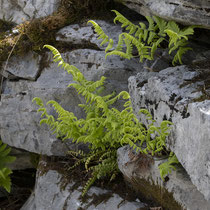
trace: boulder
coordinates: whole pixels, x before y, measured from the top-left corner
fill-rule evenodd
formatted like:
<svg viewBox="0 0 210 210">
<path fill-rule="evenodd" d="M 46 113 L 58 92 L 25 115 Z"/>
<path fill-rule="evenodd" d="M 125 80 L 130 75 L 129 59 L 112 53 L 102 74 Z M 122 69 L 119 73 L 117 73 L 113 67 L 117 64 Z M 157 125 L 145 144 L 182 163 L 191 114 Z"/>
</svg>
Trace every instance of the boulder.
<svg viewBox="0 0 210 210">
<path fill-rule="evenodd" d="M 207 0 L 174 0 L 155 0 L 157 1 L 151 0 L 123 0 L 123 3 L 131 9 L 143 15 L 155 15 L 163 18 L 168 20 L 172 20 L 188 25 L 199 25 L 205 28 L 210 28 L 209 16 L 210 2 Z"/>
<path fill-rule="evenodd" d="M 209 151 L 210 143 L 209 139 L 210 127 L 209 106 L 210 108 L 209 91 L 209 76 L 208 69 L 198 69 L 185 66 L 177 66 L 168 68 L 157 73 L 155 72 L 147 72 L 143 77 L 139 74 L 138 74 L 129 78 L 129 91 L 131 95 L 133 106 L 136 113 L 140 108 L 145 107 L 152 113 L 155 119 L 159 123 L 163 120 L 169 120 L 173 122 L 171 133 L 167 141 L 168 146 L 176 155 L 178 159 L 189 175 L 192 182 L 208 201 L 210 201 L 210 194 Z"/>
<path fill-rule="evenodd" d="M 56 100 L 66 109 L 73 112 L 78 117 L 82 117 L 84 114 L 78 106 L 84 99 L 75 92 L 74 88 L 66 87 L 72 82 L 72 77 L 63 70 L 57 68 L 57 64 L 53 63 L 51 53 L 47 53 L 41 57 L 31 53 L 24 57 L 12 57 L 8 64 L 5 73 L 7 78 L 4 82 L 0 105 L 0 131 L 2 140 L 11 146 L 40 154 L 53 155 L 64 155 L 68 149 L 75 149 L 76 146 L 68 145 L 68 147 L 55 137 L 46 125 L 39 126 L 40 114 L 36 112 L 38 107 L 31 102 L 34 97 L 41 97 L 45 103 L 50 100 Z M 62 53 L 64 60 L 74 65 L 83 72 L 86 78 L 90 80 L 98 80 L 102 76 L 108 77 L 105 83 L 105 93 L 110 93 L 113 91 L 119 92 L 123 90 L 127 90 L 127 79 L 132 75 L 137 73 L 138 69 L 143 64 L 139 64 L 138 59 L 128 60 L 123 60 L 119 57 L 115 56 L 110 57 L 105 60 L 105 53 L 99 49 L 96 50 L 92 49 L 92 44 L 88 44 L 85 49 L 78 49 Z M 83 32 L 77 34 L 78 41 L 76 46 L 81 47 L 84 43 L 84 41 L 89 42 L 88 36 L 84 38 Z M 65 43 L 71 43 L 70 37 Z M 69 26 L 65 31 L 68 35 L 67 29 L 72 30 Z M 92 35 L 94 34 L 93 29 L 89 26 L 92 31 Z M 55 114 L 51 108 L 50 113 Z M 107 27 L 110 28 L 109 24 L 106 23 Z M 31 64 L 28 65 L 29 59 Z M 77 31 L 83 31 L 82 29 Z M 74 33 L 72 36 L 75 37 Z"/>
<path fill-rule="evenodd" d="M 210 201 L 206 201 L 202 193 L 200 193 L 197 189 L 192 183 L 188 175 L 184 169 L 179 167 L 176 171 L 173 171 L 168 177 L 168 181 L 164 183 L 160 177 L 158 166 L 166 160 L 151 159 L 151 157 L 141 154 L 137 154 L 130 149 L 128 145 L 123 147 L 118 149 L 117 153 L 118 155 L 118 166 L 127 181 L 132 184 L 133 188 L 139 193 L 146 199 L 150 200 L 155 201 L 161 205 L 163 209 L 178 210 L 178 209 L 195 210 L 201 209 L 204 210 L 208 210 L 210 205 Z"/>
<path fill-rule="evenodd" d="M 136 210 L 140 209 L 146 205 L 142 203 L 137 199 L 136 201 L 131 201 L 125 200 L 119 195 L 109 190 L 107 190 L 94 186 L 90 188 L 87 194 L 87 199 L 81 199 L 82 188 L 83 187 L 77 184 L 76 186 L 74 180 L 68 180 L 67 182 L 65 175 L 55 170 L 47 168 L 47 162 L 42 160 L 38 166 L 42 165 L 37 172 L 35 188 L 33 192 L 28 200 L 23 206 L 20 210 L 35 210 L 62 209 L 71 210 L 84 209 L 89 210 L 93 209 L 102 210 L 107 210 L 114 209 L 125 210 L 129 209 Z"/>
<path fill-rule="evenodd" d="M 12 148 L 11 147 L 11 151 L 9 155 L 12 156 L 16 157 L 16 160 L 13 162 L 8 164 L 8 167 L 12 170 L 23 170 L 28 169 L 35 168 L 35 163 L 34 166 L 32 162 L 35 162 L 35 157 L 36 158 L 38 163 L 38 155 L 35 156 L 35 155 L 31 153 L 20 149 Z M 33 158 L 34 160 L 32 160 Z"/>
<path fill-rule="evenodd" d="M 96 46 L 100 49 L 106 49 L 104 48 L 108 45 L 107 43 L 102 46 L 100 45 L 102 41 L 102 39 L 98 39 L 98 36 L 93 27 L 91 23 L 83 22 L 85 23 L 77 24 L 73 24 L 65 27 L 58 31 L 56 35 L 56 40 L 68 43 L 84 45 L 89 45 Z M 94 20 L 103 30 L 109 37 L 113 39 L 115 45 L 116 44 L 118 43 L 118 37 L 121 32 L 122 34 L 122 29 L 120 25 L 115 25 L 117 24 L 107 22 L 103 20 Z"/>
<path fill-rule="evenodd" d="M 19 79 L 21 78 L 25 80 L 36 80 L 37 77 L 40 69 L 41 56 L 35 53 L 31 52 L 28 53 L 28 54 L 23 57 L 24 56 L 15 56 L 11 57 L 8 61 L 4 66 L 5 72 L 4 70 L 4 75 L 6 78 L 13 79 Z"/>
<path fill-rule="evenodd" d="M 0 19 L 1 19 L 19 24 L 27 20 L 31 20 L 34 18 L 38 18 L 50 15 L 51 14 L 55 11 L 56 11 L 59 5 L 59 1 L 57 0 L 35 0 L 37 1 L 29 0 L 1 0 L 0 3 Z"/>
</svg>

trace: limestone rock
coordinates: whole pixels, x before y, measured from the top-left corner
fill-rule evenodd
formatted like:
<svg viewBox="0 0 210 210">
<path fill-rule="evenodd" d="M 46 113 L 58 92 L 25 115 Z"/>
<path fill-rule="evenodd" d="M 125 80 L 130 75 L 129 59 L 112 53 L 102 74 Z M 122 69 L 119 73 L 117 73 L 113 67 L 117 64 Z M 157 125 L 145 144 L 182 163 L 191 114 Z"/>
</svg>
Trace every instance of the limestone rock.
<svg viewBox="0 0 210 210">
<path fill-rule="evenodd" d="M 185 171 L 180 168 L 168 176 L 169 180 L 163 183 L 159 172 L 158 165 L 164 162 L 164 160 L 152 160 L 151 157 L 147 157 L 144 155 L 138 155 L 129 148 L 129 146 L 125 146 L 118 149 L 118 167 L 125 177 L 127 181 L 131 183 L 133 187 L 148 199 L 151 199 L 161 204 L 162 207 L 167 209 L 174 210 L 181 209 L 192 210 L 196 210 L 200 209 L 204 210 L 208 210 L 210 206 L 210 202 L 205 200 L 203 195 L 196 188 L 192 183 L 189 177 Z"/>
<path fill-rule="evenodd" d="M 59 1 L 57 0 L 35 0 L 37 1 L 29 0 L 0 0 L 0 19 L 1 19 L 14 22 L 18 24 L 27 20 L 32 20 L 30 19 L 42 17 L 52 14 L 58 7 Z"/>
<path fill-rule="evenodd" d="M 13 79 L 17 78 L 16 79 L 22 78 L 20 79 L 35 80 L 39 72 L 40 68 L 40 66 L 41 56 L 35 53 L 29 52 L 26 56 L 22 57 L 22 56 L 11 57 L 8 61 L 8 62 L 3 64 L 5 67 L 6 74 L 8 73 L 7 79 L 9 76 L 10 74 L 13 78 Z"/>
<path fill-rule="evenodd" d="M 6 80 L 4 83 L 3 93 L 1 97 L 0 107 L 0 131 L 2 140 L 6 143 L 17 148 L 21 148 L 35 153 L 51 155 L 64 155 L 67 150 L 66 146 L 52 134 L 48 126 L 45 125 L 41 126 L 39 125 L 40 115 L 36 111 L 38 107 L 32 103 L 32 98 L 37 97 L 42 98 L 44 102 L 51 100 L 56 100 L 66 109 L 72 111 L 78 117 L 83 116 L 83 113 L 77 105 L 83 102 L 84 99 L 79 96 L 73 88 L 66 87 L 72 82 L 72 77 L 63 70 L 59 70 L 56 64 L 51 64 L 52 58 L 48 58 L 51 60 L 46 59 L 46 63 L 39 76 L 36 81 L 31 81 L 23 79 L 15 80 Z M 104 52 L 95 50 L 85 49 L 81 49 L 68 52 L 63 54 L 63 58 L 80 69 L 89 80 L 98 80 L 102 75 L 107 76 L 105 93 L 110 93 L 115 90 L 118 92 L 123 90 L 127 90 L 127 80 L 129 76 L 136 73 L 139 65 L 138 60 L 128 61 L 129 60 L 123 61 L 118 57 L 110 57 L 105 62 Z M 33 69 L 41 69 L 37 62 L 31 61 L 35 65 L 30 68 Z M 56 114 L 51 110 L 51 114 Z"/>
<path fill-rule="evenodd" d="M 75 182 L 72 180 L 67 183 L 63 183 L 64 175 L 54 170 L 50 170 L 42 174 L 42 171 L 38 170 L 37 174 L 35 187 L 34 191 L 28 200 L 20 210 L 40 210 L 57 209 L 76 210 L 80 208 L 83 209 L 90 210 L 94 209 L 101 210 L 107 210 L 114 209 L 125 210 L 129 209 L 136 210 L 141 208 L 145 206 L 144 204 L 138 201 L 129 201 L 125 200 L 117 194 L 107 190 L 96 187 L 91 187 L 88 193 L 88 198 L 84 203 L 80 198 L 82 190 L 81 186 L 74 188 Z M 97 200 L 100 196 L 101 201 L 98 205 L 94 204 Z M 41 162 L 41 164 L 46 164 L 45 162 Z"/>
<path fill-rule="evenodd" d="M 58 70 L 57 64 L 52 64 L 52 57 L 50 52 L 42 57 L 30 53 L 25 57 L 11 57 L 4 73 L 9 75 L 3 85 L 3 92 L 1 96 L 0 109 L 0 132 L 2 140 L 6 143 L 17 148 L 21 148 L 36 153 L 50 155 L 64 155 L 68 149 L 77 149 L 72 145 L 68 145 L 68 148 L 50 132 L 49 128 L 45 125 L 39 126 L 40 115 L 36 111 L 38 107 L 31 102 L 34 97 L 41 97 L 45 103 L 50 100 L 56 100 L 66 109 L 73 112 L 78 117 L 82 117 L 84 113 L 78 106 L 84 99 L 76 93 L 75 89 L 66 87 L 72 82 L 72 77 L 63 70 Z M 140 65 L 137 58 L 131 61 L 127 60 L 122 61 L 122 59 L 116 56 L 109 57 L 106 61 L 104 51 L 90 49 L 97 40 L 96 37 L 91 39 L 93 40 L 92 44 L 88 36 L 94 36 L 93 30 L 89 26 L 89 31 L 85 28 L 89 35 L 85 36 L 83 26 L 77 30 L 80 32 L 72 34 L 73 38 L 69 35 L 74 27 L 68 27 L 64 29 L 68 35 L 66 40 L 58 40 L 64 42 L 73 42 L 80 47 L 84 42 L 90 44 L 86 45 L 87 49 L 79 49 L 64 53 L 62 55 L 65 61 L 74 65 L 83 72 L 86 78 L 90 80 L 98 80 L 102 76 L 108 77 L 105 83 L 105 93 L 110 93 L 114 91 L 119 92 L 123 90 L 127 90 L 127 81 L 128 77 L 136 73 Z M 105 31 L 113 30 L 113 24 L 104 23 Z M 50 113 L 55 115 L 55 112 L 49 108 Z M 78 42 L 74 41 L 74 37 L 77 37 Z M 122 31 L 119 27 L 117 31 Z M 11 74 L 13 77 L 11 81 Z M 57 34 L 61 34 L 62 31 Z"/>
<path fill-rule="evenodd" d="M 85 22 L 85 23 L 78 25 L 80 24 L 75 24 L 67 26 L 58 31 L 57 35 L 56 36 L 56 40 L 59 41 L 75 44 L 84 45 L 90 44 L 95 45 L 99 48 L 101 49 L 105 49 L 107 45 L 108 44 L 104 44 L 103 46 L 100 45 L 103 40 L 102 39 L 98 39 L 98 36 L 94 30 L 94 29 L 91 23 L 89 23 Z M 104 31 L 109 37 L 113 39 L 114 43 L 117 44 L 118 42 L 118 37 L 121 32 L 122 34 L 122 29 L 120 25 L 116 25 L 113 23 L 109 23 L 105 21 L 101 20 L 93 20 L 100 26 L 101 26 Z"/>
<path fill-rule="evenodd" d="M 184 24 L 191 25 L 201 25 L 201 26 L 206 28 L 210 28 L 210 21 L 209 23 L 210 14 L 209 16 L 210 2 L 207 0 L 192 0 L 194 1 L 188 0 L 134 0 L 124 0 L 123 3 L 130 8 L 135 11 L 143 15 L 155 15 L 169 20 L 173 20 Z"/>
<path fill-rule="evenodd" d="M 167 142 L 170 149 L 175 152 L 177 157 L 190 176 L 192 182 L 205 197 L 208 200 L 210 200 L 210 192 L 209 153 L 210 141 L 209 143 L 210 123 L 209 113 L 210 105 L 210 100 L 208 100 L 208 86 L 209 76 L 208 69 L 195 70 L 185 66 L 178 66 L 165 69 L 154 75 L 147 75 L 148 81 L 141 82 L 140 74 L 138 76 L 129 78 L 129 89 L 132 99 L 133 106 L 136 113 L 140 108 L 145 107 L 153 114 L 158 123 L 165 119 L 170 120 L 174 123 L 173 128 Z"/>
<path fill-rule="evenodd" d="M 16 157 L 16 160 L 13 162 L 9 164 L 8 163 L 8 167 L 12 170 L 22 170 L 36 167 L 32 164 L 31 157 L 32 157 L 30 153 L 26 151 L 18 149 L 12 148 L 11 147 L 11 151 L 9 155 Z"/>
</svg>

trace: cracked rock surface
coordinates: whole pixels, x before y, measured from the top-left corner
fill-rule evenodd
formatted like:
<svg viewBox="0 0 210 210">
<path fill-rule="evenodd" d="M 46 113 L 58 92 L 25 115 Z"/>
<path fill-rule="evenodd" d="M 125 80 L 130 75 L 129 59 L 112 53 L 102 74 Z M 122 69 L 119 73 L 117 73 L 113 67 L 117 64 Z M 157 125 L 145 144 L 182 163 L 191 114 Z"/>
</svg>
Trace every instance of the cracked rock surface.
<svg viewBox="0 0 210 210">
<path fill-rule="evenodd" d="M 31 101 L 35 97 L 39 97 L 45 102 L 50 100 L 54 100 L 58 102 L 66 109 L 73 112 L 78 117 L 82 117 L 84 113 L 78 106 L 84 99 L 76 93 L 75 89 L 67 87 L 72 82 L 72 77 L 63 70 L 57 68 L 57 64 L 52 63 L 52 54 L 48 53 L 42 57 L 30 53 L 26 56 L 21 58 L 17 57 L 12 57 L 11 62 L 5 72 L 12 74 L 13 79 L 8 78 L 4 81 L 0 104 L 0 131 L 2 140 L 9 145 L 32 152 L 49 155 L 65 155 L 67 148 L 63 143 L 54 136 L 47 125 L 39 126 L 40 114 L 36 112 L 38 107 Z M 131 61 L 127 60 L 123 60 L 117 56 L 109 57 L 105 60 L 105 51 L 85 48 L 87 49 L 78 49 L 62 53 L 63 59 L 71 64 L 76 66 L 85 76 L 88 80 L 98 80 L 102 76 L 108 77 L 105 83 L 105 93 L 110 93 L 114 91 L 119 92 L 123 90 L 127 90 L 128 78 L 132 75 L 137 73 L 138 69 L 140 65 L 137 58 Z M 85 38 L 88 42 L 88 37 L 84 38 L 83 32 L 77 34 L 79 48 L 83 43 Z M 55 112 L 49 108 L 49 112 L 55 116 Z M 112 27 L 106 22 L 106 26 Z M 30 66 L 28 64 L 30 60 Z"/>
<path fill-rule="evenodd" d="M 210 20 L 209 22 L 210 16 L 209 12 L 210 6 L 210 2 L 207 0 L 152 0 L 126 0 L 122 2 L 130 8 L 135 11 L 141 14 L 146 15 L 155 15 L 169 20 L 173 20 L 184 24 L 191 25 L 200 25 L 206 28 L 210 28 Z"/>
<path fill-rule="evenodd" d="M 63 183 L 65 179 L 63 174 L 55 170 L 49 170 L 44 173 L 40 170 L 37 170 L 36 185 L 34 191 L 30 197 L 21 210 L 43 210 L 56 209 L 76 210 L 81 209 L 90 210 L 94 209 L 101 210 L 109 210 L 113 209 L 126 210 L 130 209 L 134 210 L 138 210 L 146 206 L 138 200 L 136 201 L 131 201 L 125 200 L 117 194 L 111 191 L 99 188 L 94 186 L 90 188 L 87 195 L 88 197 L 85 202 L 81 200 L 82 186 L 75 187 L 75 183 L 73 180 L 67 184 Z M 45 165 L 47 163 L 43 161 L 39 164 Z"/>
<path fill-rule="evenodd" d="M 164 183 L 160 177 L 158 166 L 166 160 L 153 160 L 150 158 L 143 155 L 138 155 L 129 148 L 129 146 L 125 146 L 120 148 L 119 148 L 117 152 L 118 156 L 118 167 L 125 177 L 127 181 L 131 183 L 135 189 L 140 191 L 144 196 L 148 196 L 161 203 L 161 207 L 172 210 L 182 209 L 193 210 L 208 210 L 210 205 L 210 201 L 206 201 L 202 193 L 198 191 L 196 187 L 192 183 L 187 173 L 183 168 L 179 168 L 175 171 L 168 175 L 168 181 Z M 149 191 L 149 195 L 147 194 Z M 162 187 L 162 189 L 159 188 Z"/>
<path fill-rule="evenodd" d="M 35 0 L 37 1 L 31 0 L 0 0 L 0 19 L 13 22 L 19 24 L 27 20 L 31 20 L 34 18 L 38 18 L 46 16 L 52 14 L 58 8 L 59 0 Z"/>
<path fill-rule="evenodd" d="M 163 119 L 167 120 L 171 120 L 173 124 L 171 133 L 168 139 L 168 145 L 172 151 L 174 151 L 178 159 L 186 170 L 190 177 L 192 182 L 205 197 L 208 200 L 210 200 L 210 178 L 209 161 L 210 159 L 209 154 L 210 143 L 209 139 L 210 127 L 210 100 L 203 98 L 207 94 L 202 91 L 206 81 L 209 81 L 209 73 L 205 76 L 201 76 L 204 69 L 200 72 L 185 66 L 180 66 L 176 67 L 171 67 L 161 71 L 158 73 L 146 73 L 142 78 L 140 74 L 129 78 L 129 91 L 131 95 L 134 108 L 136 112 L 141 108 L 145 107 L 154 115 L 157 122 L 161 122 Z"/>
</svg>

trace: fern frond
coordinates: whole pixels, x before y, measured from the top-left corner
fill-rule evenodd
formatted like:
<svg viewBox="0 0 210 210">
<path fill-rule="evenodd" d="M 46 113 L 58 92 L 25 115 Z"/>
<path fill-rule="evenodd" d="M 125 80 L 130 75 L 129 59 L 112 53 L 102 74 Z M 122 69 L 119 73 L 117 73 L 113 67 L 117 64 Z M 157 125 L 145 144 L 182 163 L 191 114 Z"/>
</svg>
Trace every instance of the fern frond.
<svg viewBox="0 0 210 210">
<path fill-rule="evenodd" d="M 160 171 L 160 175 L 163 181 L 165 180 L 165 176 L 169 174 L 167 173 L 171 173 L 172 170 L 176 170 L 176 167 L 172 164 L 178 164 L 179 162 L 176 156 L 176 155 L 171 152 L 171 153 L 169 157 L 168 161 L 165 162 L 158 166 L 158 167 Z"/>
<path fill-rule="evenodd" d="M 90 23 L 93 25 L 95 32 L 99 35 L 98 39 L 102 39 L 103 40 L 101 44 L 101 46 L 107 43 L 108 41 L 109 43 L 109 38 L 105 33 L 103 30 L 95 21 L 91 20 L 87 22 Z"/>
<path fill-rule="evenodd" d="M 107 53 L 111 48 L 112 50 L 113 46 L 114 43 L 112 39 L 109 39 L 109 43 L 105 50 L 105 53 Z"/>
<path fill-rule="evenodd" d="M 84 196 L 87 192 L 89 189 L 97 179 L 97 175 L 95 174 L 90 178 L 89 179 L 86 183 L 84 187 L 82 192 L 82 196 Z"/>
<path fill-rule="evenodd" d="M 158 26 L 158 31 L 159 29 L 158 35 L 161 37 L 165 37 L 166 36 L 165 31 L 167 27 L 167 22 L 161 18 L 157 16 L 153 16 L 154 21 L 155 21 Z"/>
<path fill-rule="evenodd" d="M 135 31 L 136 31 L 138 27 L 131 22 L 117 11 L 116 10 L 112 10 L 114 13 L 115 11 L 116 16 L 114 20 L 115 25 L 118 20 L 121 24 L 122 22 L 122 27 L 121 25 L 122 29 L 124 27 L 126 27 L 126 30 L 130 32 L 128 33 L 131 34 L 135 33 Z"/>
<path fill-rule="evenodd" d="M 130 59 L 130 57 L 125 53 L 121 51 L 114 50 L 106 54 L 105 58 L 109 57 L 107 56 L 115 55 L 119 56 L 125 59 Z"/>
<path fill-rule="evenodd" d="M 173 59 L 172 64 L 175 65 L 175 63 L 180 62 L 178 63 L 182 64 L 182 55 L 186 53 L 188 51 L 193 49 L 189 47 L 180 47 Z"/>
</svg>

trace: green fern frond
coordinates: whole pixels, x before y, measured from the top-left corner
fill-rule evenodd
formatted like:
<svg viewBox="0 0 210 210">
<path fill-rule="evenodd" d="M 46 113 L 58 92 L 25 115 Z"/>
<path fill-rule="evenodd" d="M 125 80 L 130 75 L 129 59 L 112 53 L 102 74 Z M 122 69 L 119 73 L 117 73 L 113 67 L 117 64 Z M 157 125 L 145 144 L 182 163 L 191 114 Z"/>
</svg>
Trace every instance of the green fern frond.
<svg viewBox="0 0 210 210">
<path fill-rule="evenodd" d="M 171 153 L 167 161 L 158 166 L 158 167 L 160 171 L 160 175 L 163 181 L 165 180 L 165 176 L 167 176 L 170 172 L 171 174 L 172 170 L 176 170 L 176 167 L 172 164 L 178 164 L 179 162 L 176 156 L 176 155 L 171 152 Z"/>
<path fill-rule="evenodd" d="M 99 35 L 98 39 L 102 39 L 103 40 L 101 44 L 101 46 L 107 43 L 108 41 L 109 43 L 109 38 L 105 33 L 103 30 L 95 21 L 91 20 L 87 22 L 90 23 L 93 25 L 95 32 Z"/>
<path fill-rule="evenodd" d="M 182 58 L 183 54 L 184 54 L 188 51 L 193 49 L 189 47 L 180 47 L 173 59 L 172 64 L 175 65 L 175 63 L 180 62 L 178 63 L 182 64 Z"/>
<path fill-rule="evenodd" d="M 116 55 L 126 59 L 130 59 L 134 57 L 132 53 L 134 46 L 138 50 L 138 54 L 141 63 L 145 59 L 152 60 L 156 51 L 160 46 L 163 41 L 168 43 L 169 52 L 178 51 L 173 61 L 173 65 L 177 62 L 181 62 L 180 56 L 183 56 L 182 49 L 179 52 L 179 48 L 183 47 L 184 40 L 187 41 L 189 36 L 193 34 L 195 26 L 187 27 L 181 30 L 178 25 L 173 21 L 168 22 L 159 17 L 155 16 L 152 17 L 146 16 L 149 26 L 147 27 L 145 23 L 141 22 L 137 26 L 131 22 L 116 10 L 112 10 L 116 15 L 114 22 L 115 24 L 118 20 L 122 25 L 120 26 L 128 31 L 127 33 L 124 32 L 119 35 L 117 46 L 115 48 L 114 45 L 113 40 L 109 38 L 97 24 L 97 23 L 90 21 L 93 25 L 97 34 L 104 40 L 104 44 L 108 42 L 108 46 L 105 50 L 106 55 L 105 57 L 112 55 Z M 185 48 L 186 53 L 190 48 Z M 184 43 L 187 44 L 187 42 Z"/>
<path fill-rule="evenodd" d="M 125 53 L 121 51 L 114 50 L 106 54 L 105 58 L 109 57 L 107 56 L 115 55 L 119 56 L 125 59 L 130 59 L 130 56 Z"/>
<path fill-rule="evenodd" d="M 0 140 L 0 187 L 1 187 L 5 188 L 7 192 L 10 192 L 11 188 L 11 180 L 9 175 L 13 172 L 7 167 L 8 162 L 9 163 L 10 163 L 14 162 L 16 158 L 12 156 L 9 156 L 9 154 L 11 150 L 11 148 L 10 148 Z"/>
<path fill-rule="evenodd" d="M 165 31 L 165 30 L 167 27 L 167 22 L 161 18 L 157 16 L 153 16 L 153 18 L 156 23 L 158 27 L 159 32 L 158 33 L 159 36 L 161 37 L 165 37 L 166 36 Z"/>
<path fill-rule="evenodd" d="M 105 52 L 106 54 L 111 48 L 112 50 L 113 46 L 114 43 L 112 39 L 110 39 L 109 42 L 108 46 L 106 47 Z"/>
</svg>

